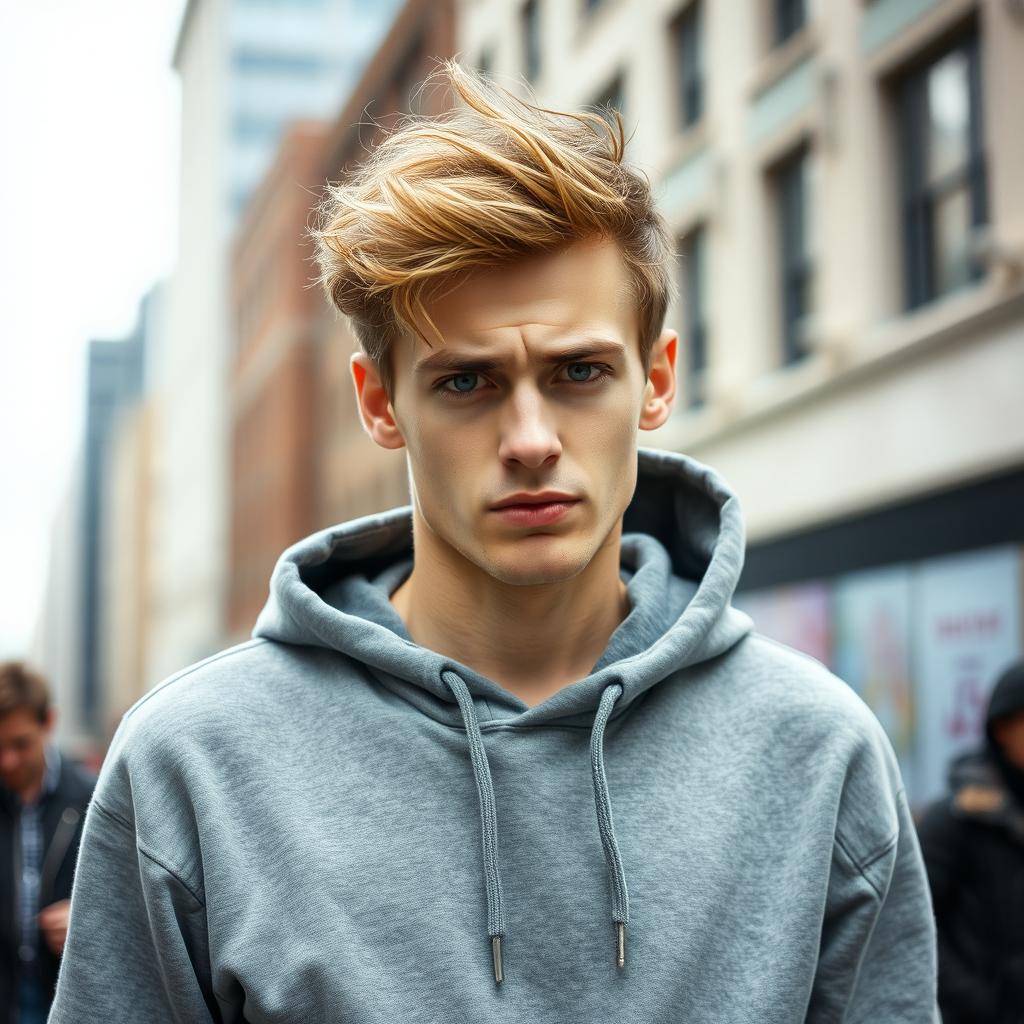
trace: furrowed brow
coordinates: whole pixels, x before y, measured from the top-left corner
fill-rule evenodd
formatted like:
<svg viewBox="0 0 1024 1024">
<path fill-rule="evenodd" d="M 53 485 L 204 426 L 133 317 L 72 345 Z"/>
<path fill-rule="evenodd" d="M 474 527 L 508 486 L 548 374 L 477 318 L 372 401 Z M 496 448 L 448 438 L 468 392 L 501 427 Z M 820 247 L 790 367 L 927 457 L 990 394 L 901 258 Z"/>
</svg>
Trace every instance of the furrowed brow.
<svg viewBox="0 0 1024 1024">
<path fill-rule="evenodd" d="M 448 351 L 437 351 L 415 365 L 414 372 L 421 373 L 489 373 L 500 369 L 503 363 L 499 360 L 482 356 L 464 355 Z M 607 357 L 624 356 L 627 347 L 621 343 L 603 340 L 577 342 L 566 348 L 552 351 L 543 356 L 543 362 L 552 365 L 573 362 L 581 362 L 601 356 Z"/>
<path fill-rule="evenodd" d="M 422 373 L 434 373 L 438 372 L 465 373 L 471 372 L 482 373 L 492 372 L 499 368 L 500 364 L 498 360 L 481 357 L 477 357 L 442 351 L 428 357 L 416 364 L 413 372 Z"/>
<path fill-rule="evenodd" d="M 576 343 L 565 349 L 553 352 L 545 357 L 545 361 L 552 364 L 574 362 L 582 362 L 597 356 L 611 357 L 624 355 L 626 350 L 625 345 L 615 342 L 599 340 Z"/>
</svg>

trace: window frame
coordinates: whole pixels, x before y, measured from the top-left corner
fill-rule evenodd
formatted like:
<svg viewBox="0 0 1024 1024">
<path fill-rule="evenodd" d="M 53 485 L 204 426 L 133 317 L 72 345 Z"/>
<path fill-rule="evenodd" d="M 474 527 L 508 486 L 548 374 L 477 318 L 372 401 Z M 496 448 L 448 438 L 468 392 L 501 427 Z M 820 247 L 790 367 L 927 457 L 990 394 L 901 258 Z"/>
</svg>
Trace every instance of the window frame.
<svg viewBox="0 0 1024 1024">
<path fill-rule="evenodd" d="M 771 0 L 771 39 L 773 47 L 780 47 L 797 35 L 807 26 L 808 20 L 807 0 Z"/>
<path fill-rule="evenodd" d="M 543 38 L 541 30 L 541 0 L 524 0 L 519 12 L 522 50 L 523 69 L 526 80 L 534 84 L 540 76 L 543 66 Z"/>
<path fill-rule="evenodd" d="M 900 194 L 900 219 L 903 272 L 903 304 L 906 311 L 914 310 L 953 292 L 956 288 L 939 291 L 933 258 L 934 215 L 938 202 L 962 187 L 967 187 L 970 213 L 967 229 L 971 233 L 989 223 L 986 166 L 982 134 L 983 107 L 980 40 L 976 29 L 972 27 L 959 33 L 900 75 L 895 84 L 895 108 L 899 142 Z M 927 149 L 930 120 L 927 95 L 929 75 L 934 67 L 950 55 L 962 51 L 967 59 L 968 111 L 968 142 L 966 158 L 956 169 L 948 172 L 937 182 L 927 181 Z M 978 259 L 970 258 L 970 282 L 984 277 L 984 267 Z"/>
<path fill-rule="evenodd" d="M 589 105 L 607 119 L 614 125 L 614 118 L 608 118 L 608 110 L 618 111 L 622 118 L 625 125 L 626 87 L 625 69 L 619 67 L 606 80 L 596 97 Z"/>
<path fill-rule="evenodd" d="M 810 234 L 813 226 L 811 175 L 813 152 L 811 140 L 805 139 L 774 163 L 770 171 L 771 195 L 775 226 L 777 279 L 782 366 L 791 366 L 800 362 L 810 354 L 811 349 L 802 333 L 801 325 L 812 315 L 815 268 Z"/>
<path fill-rule="evenodd" d="M 702 121 L 705 115 L 706 95 L 706 77 L 704 73 L 704 61 L 706 50 L 704 43 L 705 17 L 703 0 L 690 0 L 675 15 L 670 24 L 670 35 L 672 46 L 672 60 L 675 83 L 674 97 L 677 130 L 689 131 Z"/>
<path fill-rule="evenodd" d="M 695 412 L 705 407 L 708 401 L 708 348 L 707 299 L 708 247 L 709 229 L 706 221 L 700 221 L 692 226 L 678 241 L 681 266 L 684 328 L 686 332 L 684 342 L 685 369 L 684 390 L 687 411 Z"/>
</svg>

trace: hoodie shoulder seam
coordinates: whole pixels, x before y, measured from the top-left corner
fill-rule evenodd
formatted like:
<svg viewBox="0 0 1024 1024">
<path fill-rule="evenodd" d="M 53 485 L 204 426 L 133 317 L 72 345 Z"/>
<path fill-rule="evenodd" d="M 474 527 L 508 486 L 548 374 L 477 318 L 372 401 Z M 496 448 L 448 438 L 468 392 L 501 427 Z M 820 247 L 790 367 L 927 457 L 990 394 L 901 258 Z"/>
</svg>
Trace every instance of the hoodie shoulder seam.
<svg viewBox="0 0 1024 1024">
<path fill-rule="evenodd" d="M 193 887 L 183 878 L 181 873 L 172 867 L 139 840 L 136 845 L 139 853 L 177 881 L 201 909 L 205 905 L 205 901 L 197 893 Z"/>
<path fill-rule="evenodd" d="M 175 673 L 154 687 L 134 704 L 123 716 L 126 719 L 133 715 L 138 709 L 166 688 L 205 667 L 218 661 L 232 656 L 255 646 L 271 643 L 269 639 L 262 637 L 257 637 L 233 646 L 208 657 Z"/>
<path fill-rule="evenodd" d="M 205 901 L 198 895 L 193 886 L 182 877 L 182 872 L 168 864 L 166 860 L 152 850 L 139 838 L 133 825 L 119 814 L 106 807 L 95 798 L 92 803 L 98 813 L 118 826 L 135 840 L 134 845 L 139 853 L 175 879 L 197 903 L 200 907 L 205 906 Z"/>
<path fill-rule="evenodd" d="M 104 806 L 95 796 L 92 801 L 92 806 L 105 817 L 117 824 L 134 836 L 134 828 L 132 824 L 122 816 Z"/>
<path fill-rule="evenodd" d="M 784 652 L 798 657 L 803 660 L 812 664 L 829 675 L 834 675 L 822 662 L 810 655 L 804 652 L 780 642 L 767 635 L 760 632 L 755 629 L 748 634 L 748 638 L 753 638 L 764 642 Z"/>
<path fill-rule="evenodd" d="M 835 845 L 848 863 L 868 884 L 879 900 L 884 900 L 884 894 L 870 875 L 870 868 L 890 853 L 897 845 L 899 837 L 898 831 L 888 838 L 875 851 L 864 858 L 859 858 L 854 855 L 849 846 L 837 829 L 835 836 Z"/>
</svg>

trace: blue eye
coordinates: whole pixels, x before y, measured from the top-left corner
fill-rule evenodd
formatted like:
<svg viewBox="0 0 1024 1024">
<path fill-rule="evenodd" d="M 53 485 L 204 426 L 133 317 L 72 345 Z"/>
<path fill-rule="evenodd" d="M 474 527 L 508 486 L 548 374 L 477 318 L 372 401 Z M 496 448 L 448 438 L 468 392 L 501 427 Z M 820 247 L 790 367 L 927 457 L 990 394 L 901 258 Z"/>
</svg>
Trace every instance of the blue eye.
<svg viewBox="0 0 1024 1024">
<path fill-rule="evenodd" d="M 575 382 L 586 382 L 590 380 L 592 372 L 597 368 L 593 364 L 587 363 L 574 363 L 567 366 L 567 371 L 569 379 Z"/>
<path fill-rule="evenodd" d="M 450 378 L 444 382 L 445 389 L 451 391 L 456 391 L 460 393 L 469 393 L 476 389 L 476 386 L 479 379 L 479 375 L 474 373 L 463 373 Z"/>
</svg>

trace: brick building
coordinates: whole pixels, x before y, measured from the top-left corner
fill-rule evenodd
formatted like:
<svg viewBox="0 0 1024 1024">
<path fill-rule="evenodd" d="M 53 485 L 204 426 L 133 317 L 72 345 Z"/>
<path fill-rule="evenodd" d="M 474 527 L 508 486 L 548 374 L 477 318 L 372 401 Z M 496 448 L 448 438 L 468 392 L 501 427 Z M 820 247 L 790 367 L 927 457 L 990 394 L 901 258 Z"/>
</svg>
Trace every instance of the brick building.
<svg viewBox="0 0 1024 1024">
<path fill-rule="evenodd" d="M 364 158 L 382 133 L 406 112 L 432 114 L 448 107 L 448 96 L 439 89 L 417 90 L 420 84 L 439 62 L 454 53 L 454 4 L 413 0 L 404 6 L 336 121 L 324 151 L 323 178 L 335 182 Z M 336 522 L 408 502 L 404 454 L 380 450 L 366 435 L 359 423 L 349 371 L 349 358 L 357 345 L 349 326 L 323 305 L 319 373 L 321 419 L 317 432 L 317 515 L 322 523 Z"/>
<path fill-rule="evenodd" d="M 265 601 L 270 573 L 279 554 L 297 539 L 333 523 L 407 501 L 403 455 L 379 450 L 363 433 L 356 411 L 348 363 L 356 343 L 347 325 L 329 308 L 314 280 L 313 249 L 307 236 L 324 182 L 338 180 L 365 156 L 383 129 L 413 109 L 430 112 L 446 102 L 437 92 L 417 94 L 416 88 L 438 60 L 452 55 L 454 31 L 451 3 L 407 2 L 334 123 L 299 122 L 287 133 L 271 169 L 250 201 L 233 249 L 231 280 L 236 346 L 233 356 L 230 387 L 231 443 L 230 554 L 227 623 L 229 641 L 245 639 Z"/>
<path fill-rule="evenodd" d="M 229 389 L 231 430 L 230 551 L 227 624 L 230 640 L 246 638 L 266 597 L 269 576 L 279 552 L 314 528 L 314 437 L 317 397 L 314 335 L 321 298 L 309 285 L 312 248 L 305 234 L 311 201 L 319 186 L 325 128 L 320 123 L 305 121 L 291 126 L 266 177 L 250 201 L 234 246 L 232 265 L 232 301 L 235 343 Z"/>
</svg>

